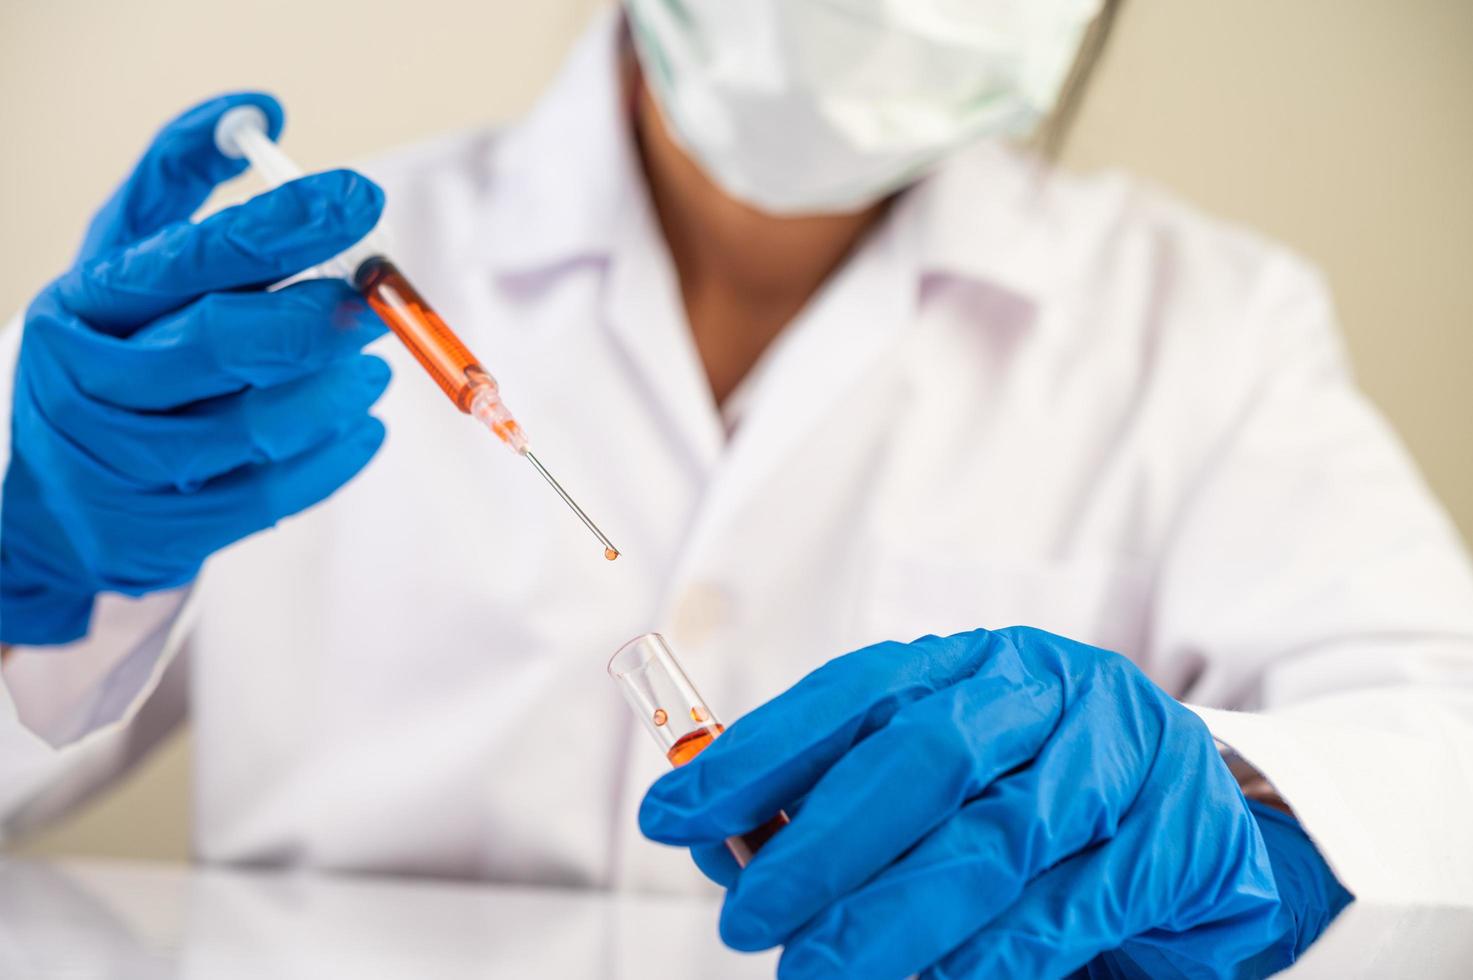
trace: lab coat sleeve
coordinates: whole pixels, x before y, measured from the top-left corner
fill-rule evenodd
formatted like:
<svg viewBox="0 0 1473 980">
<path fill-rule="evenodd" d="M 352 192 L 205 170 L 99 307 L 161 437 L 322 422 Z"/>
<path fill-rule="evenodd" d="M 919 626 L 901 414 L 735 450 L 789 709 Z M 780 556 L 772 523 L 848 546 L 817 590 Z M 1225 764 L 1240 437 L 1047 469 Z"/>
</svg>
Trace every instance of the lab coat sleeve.
<svg viewBox="0 0 1473 980">
<path fill-rule="evenodd" d="M 159 684 L 182 640 L 186 596 L 182 590 L 136 599 L 114 596 L 99 596 L 88 637 L 63 647 L 8 649 L 0 666 L 0 841 L 65 809 L 122 770 L 167 732 L 183 713 L 183 686 L 177 685 L 160 695 Z M 0 473 L 8 462 L 13 381 L 22 325 L 18 317 L 0 329 Z M 152 700 L 145 726 L 137 724 L 140 709 Z"/>
<path fill-rule="evenodd" d="M 1325 290 L 1311 270 L 1281 255 L 1262 278 L 1238 341 L 1250 346 L 1244 393 L 1167 538 L 1153 613 L 1153 652 L 1161 658 L 1186 658 L 1200 670 L 1187 698 L 1215 735 L 1265 775 L 1294 811 L 1346 888 L 1365 901 L 1473 905 L 1473 572 L 1457 532 L 1423 483 L 1394 434 L 1353 384 Z"/>
</svg>

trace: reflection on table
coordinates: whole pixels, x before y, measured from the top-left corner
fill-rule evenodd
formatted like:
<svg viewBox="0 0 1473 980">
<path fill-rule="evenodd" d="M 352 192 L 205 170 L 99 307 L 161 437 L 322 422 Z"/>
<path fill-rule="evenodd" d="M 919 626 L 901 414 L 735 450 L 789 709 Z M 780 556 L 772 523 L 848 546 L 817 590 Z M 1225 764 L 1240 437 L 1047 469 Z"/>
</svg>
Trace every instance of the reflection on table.
<svg viewBox="0 0 1473 980">
<path fill-rule="evenodd" d="M 148 980 L 340 978 L 535 978 L 621 980 L 755 980 L 775 975 L 776 953 L 743 956 L 723 948 L 716 935 L 718 906 L 708 901 L 408 879 L 327 876 L 305 872 L 236 870 L 180 865 L 86 860 L 36 861 L 0 859 L 0 978 Z M 1308 978 L 1473 976 L 1473 907 L 1418 907 L 1355 902 L 1298 964 L 1282 975 L 1297 980 Z M 1416 937 L 1417 962 L 1390 961 L 1367 948 L 1366 938 L 1394 933 Z"/>
<path fill-rule="evenodd" d="M 131 980 L 221 978 L 449 978 L 531 977 L 651 980 L 670 976 L 752 980 L 774 976 L 776 955 L 741 956 L 723 948 L 716 935 L 717 905 L 703 901 L 400 879 L 333 877 L 301 872 L 233 870 L 176 865 L 85 860 L 50 862 L 0 858 L 0 977 L 51 980 L 101 977 Z"/>
</svg>

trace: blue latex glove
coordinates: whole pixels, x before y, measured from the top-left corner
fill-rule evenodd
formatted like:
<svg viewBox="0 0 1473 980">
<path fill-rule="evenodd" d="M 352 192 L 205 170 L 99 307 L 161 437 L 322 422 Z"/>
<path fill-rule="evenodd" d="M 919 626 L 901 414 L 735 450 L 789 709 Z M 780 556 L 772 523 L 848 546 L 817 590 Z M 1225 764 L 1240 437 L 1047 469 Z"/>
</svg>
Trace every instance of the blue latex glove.
<svg viewBox="0 0 1473 980">
<path fill-rule="evenodd" d="M 1033 629 L 1015 628 L 873 646 L 833 661 L 739 721 L 695 760 L 659 779 L 640 807 L 640 826 L 653 840 L 692 846 L 701 868 L 729 889 L 721 917 L 722 939 L 739 950 L 785 945 L 778 973 L 782 978 L 1059 977 L 1085 967 L 1100 974 L 1211 977 L 1266 974 L 1289 963 L 1349 899 L 1292 819 L 1249 807 L 1201 721 L 1118 655 Z M 797 813 L 739 873 L 718 842 L 750 829 L 797 801 Z"/>
<path fill-rule="evenodd" d="M 278 132 L 282 110 L 268 95 L 240 94 L 209 101 L 165 126 L 126 182 L 95 217 L 75 265 L 41 292 L 28 309 L 15 380 L 11 450 L 0 505 L 0 643 L 57 644 L 85 635 L 94 597 L 103 590 L 138 595 L 189 583 L 208 554 L 325 498 L 366 464 L 382 441 L 384 428 L 367 413 L 389 381 L 387 364 L 359 350 L 385 328 L 344 281 L 313 280 L 268 293 L 262 288 L 329 258 L 367 234 L 379 218 L 383 193 L 363 177 L 342 170 L 304 178 L 193 224 L 188 220 L 216 184 L 241 172 L 244 163 L 224 158 L 213 145 L 213 124 L 227 108 L 246 102 L 261 106 Z"/>
</svg>

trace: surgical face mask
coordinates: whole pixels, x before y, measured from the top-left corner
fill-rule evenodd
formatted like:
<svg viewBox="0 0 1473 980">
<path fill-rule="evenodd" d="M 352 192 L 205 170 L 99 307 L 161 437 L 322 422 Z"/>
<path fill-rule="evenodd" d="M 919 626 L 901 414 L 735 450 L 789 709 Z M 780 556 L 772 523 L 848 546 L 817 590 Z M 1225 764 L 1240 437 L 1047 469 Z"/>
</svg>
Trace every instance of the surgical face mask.
<svg viewBox="0 0 1473 980">
<path fill-rule="evenodd" d="M 779 214 L 842 212 L 860 209 L 908 183 L 956 145 L 981 137 L 1025 134 L 1051 111 L 1101 0 L 624 0 L 642 71 L 675 138 L 725 192 L 762 210 Z"/>
</svg>

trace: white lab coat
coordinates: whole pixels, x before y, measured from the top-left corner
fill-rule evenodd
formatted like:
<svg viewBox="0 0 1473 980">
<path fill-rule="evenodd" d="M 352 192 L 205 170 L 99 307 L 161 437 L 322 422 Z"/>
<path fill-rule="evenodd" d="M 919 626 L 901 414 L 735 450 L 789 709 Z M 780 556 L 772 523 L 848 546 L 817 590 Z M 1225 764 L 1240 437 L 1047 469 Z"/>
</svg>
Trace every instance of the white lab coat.
<svg viewBox="0 0 1473 980">
<path fill-rule="evenodd" d="M 1293 255 L 1117 176 L 1065 177 L 990 144 L 960 153 L 909 194 L 786 331 L 750 378 L 730 437 L 705 382 L 619 107 L 611 20 L 595 27 L 537 109 L 506 132 L 459 135 L 395 154 L 367 170 L 384 186 L 400 263 L 496 374 L 544 460 L 626 553 L 613 565 L 531 469 L 454 410 L 391 337 L 378 346 L 397 374 L 380 408 L 389 440 L 365 472 L 323 505 L 214 556 L 193 591 L 191 620 L 177 618 L 178 595 L 104 603 L 90 637 L 73 650 L 19 651 L 7 666 L 0 718 L 0 801 L 11 831 L 38 821 L 123 764 L 188 709 L 195 732 L 195 849 L 201 858 L 668 891 L 708 888 L 683 853 L 643 842 L 634 825 L 639 794 L 665 764 L 603 673 L 607 656 L 638 631 L 664 630 L 718 713 L 735 719 L 831 657 L 874 641 L 1022 622 L 1125 653 L 1275 782 L 1350 890 L 1383 901 L 1473 902 L 1473 578 L 1456 534 L 1387 427 L 1353 386 L 1321 280 Z"/>
</svg>

